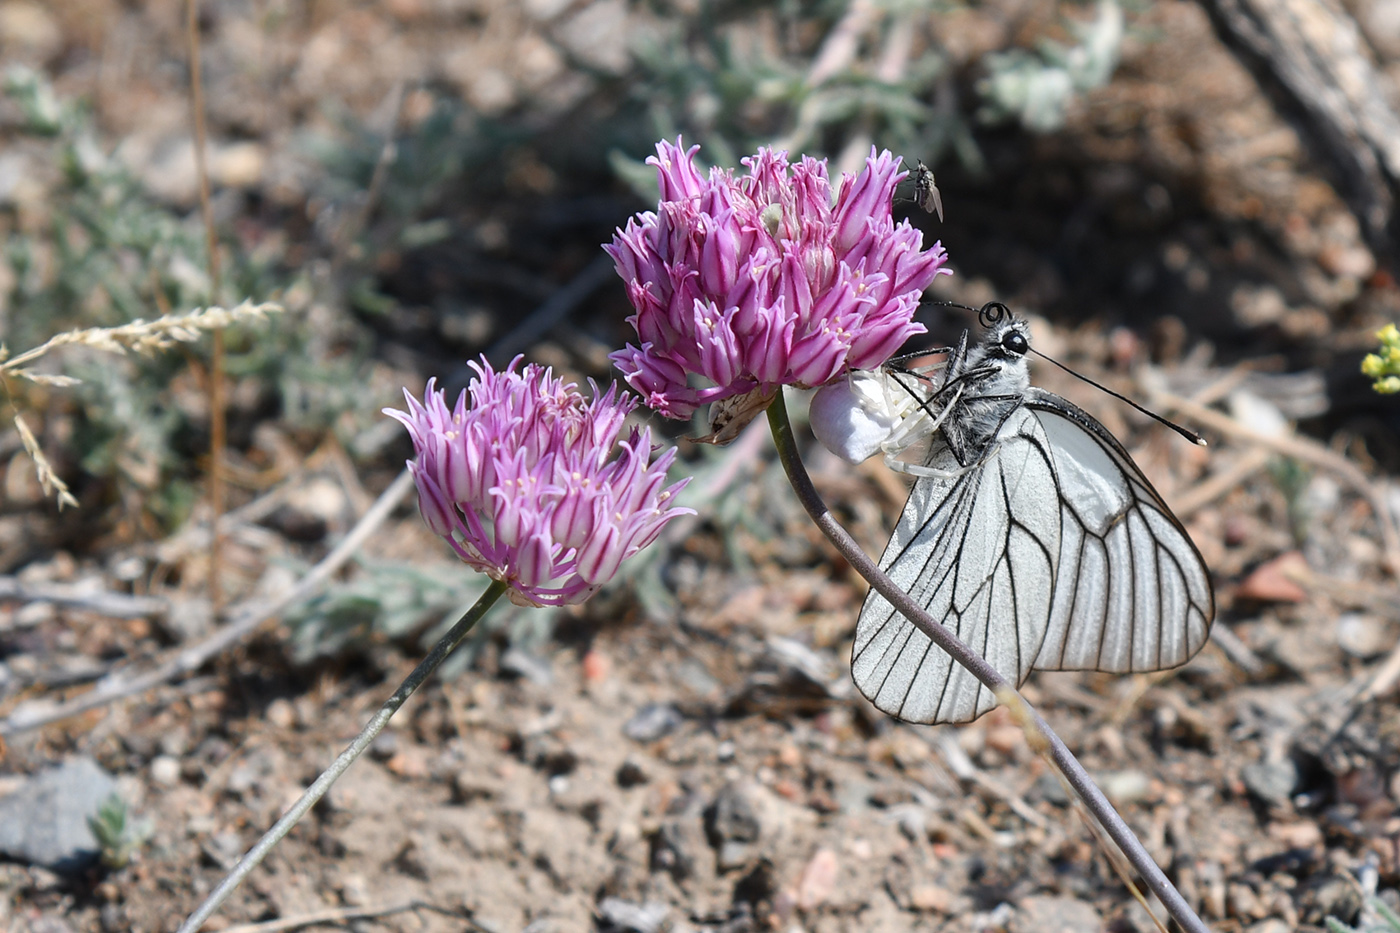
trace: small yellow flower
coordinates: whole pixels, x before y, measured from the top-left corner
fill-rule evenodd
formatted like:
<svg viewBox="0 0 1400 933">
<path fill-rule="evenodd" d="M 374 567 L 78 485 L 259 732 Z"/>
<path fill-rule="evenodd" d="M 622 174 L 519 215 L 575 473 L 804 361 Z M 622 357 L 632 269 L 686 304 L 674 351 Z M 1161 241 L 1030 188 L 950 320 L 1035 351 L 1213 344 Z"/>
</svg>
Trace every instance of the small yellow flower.
<svg viewBox="0 0 1400 933">
<path fill-rule="evenodd" d="M 1377 353 L 1368 354 L 1362 361 L 1361 367 L 1362 373 L 1373 380 L 1373 389 L 1380 394 L 1393 394 L 1400 393 L 1400 329 L 1393 323 L 1389 323 L 1376 333 L 1376 338 L 1382 345 Z"/>
</svg>

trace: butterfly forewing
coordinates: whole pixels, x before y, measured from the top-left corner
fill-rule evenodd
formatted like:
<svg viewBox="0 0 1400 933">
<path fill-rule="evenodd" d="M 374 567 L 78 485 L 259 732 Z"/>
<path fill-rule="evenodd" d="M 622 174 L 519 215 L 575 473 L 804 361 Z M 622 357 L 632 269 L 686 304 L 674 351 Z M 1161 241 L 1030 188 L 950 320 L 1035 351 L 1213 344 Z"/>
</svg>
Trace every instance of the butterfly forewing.
<svg viewBox="0 0 1400 933">
<path fill-rule="evenodd" d="M 1012 682 L 1020 685 L 1032 669 L 1095 669 L 1114 672 L 1159 670 L 1184 663 L 1204 644 L 1215 610 L 1208 572 L 1188 535 L 1121 445 L 1092 417 L 1051 392 L 1028 388 L 971 467 L 961 468 L 950 444 L 935 438 L 927 466 L 934 474 L 918 478 L 880 563 L 896 584 Z M 992 694 L 873 589 L 861 610 L 852 657 L 853 677 L 860 691 L 884 712 L 914 722 L 969 722 L 996 705 Z M 962 425 L 952 416 L 942 437 L 955 436 Z"/>
<path fill-rule="evenodd" d="M 916 484 L 880 564 L 897 584 L 1007 677 L 1022 681 L 1040 650 L 1051 605 L 1060 520 L 1059 503 L 1043 491 L 1055 481 L 1043 430 L 1028 409 L 1018 409 L 1003 426 L 997 456 L 988 459 L 983 468 L 964 471 L 954 478 L 922 478 Z M 873 590 L 861 611 L 851 665 L 857 686 L 880 710 L 916 723 L 970 721 L 996 704 L 991 693 Z M 929 466 L 954 473 L 958 463 L 945 447 Z"/>
</svg>

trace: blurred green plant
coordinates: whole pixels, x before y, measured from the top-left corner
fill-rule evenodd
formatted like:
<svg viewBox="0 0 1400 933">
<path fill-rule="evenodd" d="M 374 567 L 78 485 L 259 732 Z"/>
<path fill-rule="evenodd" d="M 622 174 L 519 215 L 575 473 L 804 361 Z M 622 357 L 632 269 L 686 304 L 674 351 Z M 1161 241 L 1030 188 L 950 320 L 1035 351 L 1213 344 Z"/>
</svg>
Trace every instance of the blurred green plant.
<svg viewBox="0 0 1400 933">
<path fill-rule="evenodd" d="M 124 800 L 116 793 L 112 793 L 101 805 L 97 813 L 87 818 L 89 828 L 100 849 L 100 860 L 105 867 L 116 870 L 126 867 L 133 856 L 153 835 L 154 825 L 150 819 L 134 820 Z"/>
<path fill-rule="evenodd" d="M 489 580 L 485 576 L 453 563 L 425 569 L 414 564 L 363 560 L 358 561 L 359 572 L 351 579 L 331 587 L 291 611 L 287 617 L 291 638 L 292 659 L 299 665 L 361 647 L 373 641 L 400 640 L 422 631 L 421 642 L 431 645 L 441 633 L 436 630 L 442 621 L 449 626 L 483 593 Z"/>
<path fill-rule="evenodd" d="M 1284 497 L 1290 530 L 1295 543 L 1300 546 L 1306 541 L 1309 526 L 1312 516 L 1306 493 L 1314 473 L 1304 464 L 1294 458 L 1280 457 L 1270 461 L 1268 471 L 1274 483 Z"/>
<path fill-rule="evenodd" d="M 376 128 L 346 112 L 330 114 L 335 132 L 311 131 L 300 136 L 298 147 L 324 170 L 314 178 L 311 209 L 333 248 L 333 258 L 344 284 L 346 300 L 353 309 L 369 316 L 384 316 L 399 306 L 396 300 L 380 291 L 377 258 L 422 248 L 451 238 L 455 226 L 445 218 L 436 216 L 453 187 L 470 183 L 475 197 L 501 188 L 500 179 L 509 166 L 508 152 L 531 139 L 531 132 L 477 115 L 454 96 L 434 95 L 428 115 L 405 128 L 399 127 L 403 88 L 397 90 L 387 126 Z"/>
<path fill-rule="evenodd" d="M 1068 27 L 1078 40 L 1078 44 L 1067 46 L 1049 39 L 1042 39 L 1036 52 L 1019 49 L 987 55 L 985 66 L 990 74 L 977 85 L 985 103 L 980 117 L 989 122 L 1017 119 L 1028 131 L 1044 133 L 1055 131 L 1064 125 L 1067 108 L 1075 97 L 1107 84 L 1116 67 L 1124 32 L 1124 15 L 1116 0 L 1100 0 L 1096 19 L 1087 23 L 1069 22 Z"/>
<path fill-rule="evenodd" d="M 975 172 L 983 162 L 973 133 L 974 115 L 958 108 L 954 62 L 929 24 L 968 7 L 962 0 L 833 0 L 808 4 L 779 0 L 770 3 L 717 5 L 663 4 L 668 25 L 650 44 L 634 50 L 639 68 L 631 93 L 649 119 L 651 134 L 673 139 L 680 131 L 702 146 L 712 164 L 730 166 L 762 144 L 815 155 L 847 153 L 862 155 L 870 143 L 935 164 L 948 153 Z M 1063 126 L 1067 108 L 1075 97 L 1107 83 L 1116 67 L 1125 27 L 1119 0 L 1100 0 L 1094 20 L 1065 22 L 1073 44 L 1042 39 L 1035 50 L 1016 49 L 988 54 L 978 65 L 987 75 L 976 84 L 982 102 L 974 117 L 988 123 L 1015 120 L 1031 132 L 1050 132 Z M 613 154 L 614 170 L 638 191 L 648 193 L 652 172 Z"/>
<path fill-rule="evenodd" d="M 634 50 L 639 68 L 632 92 L 650 121 L 647 134 L 673 138 L 681 131 L 703 146 L 713 164 L 732 166 L 761 144 L 817 155 L 840 148 L 859 135 L 895 151 L 917 153 L 931 163 L 951 146 L 965 162 L 978 163 L 979 156 L 966 122 L 956 111 L 934 102 L 941 91 L 949 92 L 952 75 L 948 57 L 927 35 L 926 21 L 950 5 L 942 0 L 885 0 L 862 4 L 829 1 L 811 4 L 789 2 L 700 8 L 671 4 L 665 21 L 671 25 L 650 43 Z"/>
<path fill-rule="evenodd" d="M 1382 327 L 1376 334 L 1376 338 L 1382 345 L 1376 353 L 1369 354 L 1362 360 L 1361 372 L 1373 381 L 1373 389 L 1380 394 L 1393 394 L 1400 393 L 1400 331 L 1393 322 Z"/>
<path fill-rule="evenodd" d="M 187 220 L 147 198 L 130 172 L 98 146 L 87 109 L 80 103 L 59 99 L 40 74 L 15 66 L 5 73 L 4 90 L 25 116 L 28 138 L 20 141 L 31 165 L 57 166 L 57 176 L 36 175 L 45 191 L 28 217 L 16 214 L 2 227 L 9 288 L 0 298 L 7 344 L 39 347 L 59 334 L 98 335 L 155 318 L 169 320 L 171 309 L 207 306 L 214 302 L 205 268 L 203 238 L 196 221 Z M 62 374 L 49 370 L 47 383 L 72 385 L 78 409 L 70 440 L 73 455 L 88 473 L 143 490 L 143 508 L 172 524 L 182 519 L 189 489 L 176 445 L 189 420 L 171 398 L 170 385 L 188 366 L 181 354 L 116 354 L 101 352 L 65 355 Z M 246 294 L 253 290 L 246 261 L 234 263 L 233 288 Z M 12 403 L 24 408 L 23 385 L 5 384 Z"/>
</svg>

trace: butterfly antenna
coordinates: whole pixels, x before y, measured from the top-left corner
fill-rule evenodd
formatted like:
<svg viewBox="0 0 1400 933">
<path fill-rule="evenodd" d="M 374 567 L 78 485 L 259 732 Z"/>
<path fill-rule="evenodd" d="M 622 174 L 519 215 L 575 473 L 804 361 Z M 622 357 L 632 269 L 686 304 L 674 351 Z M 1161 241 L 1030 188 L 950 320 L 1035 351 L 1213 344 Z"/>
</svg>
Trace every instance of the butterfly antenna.
<svg viewBox="0 0 1400 933">
<path fill-rule="evenodd" d="M 1136 410 L 1171 429 L 1198 446 L 1208 446 L 1205 438 L 1186 428 L 1148 409 L 1129 398 L 1079 373 L 1040 351 L 1031 348 L 1031 352 L 1037 356 L 1050 362 L 1075 377 L 1124 402 Z"/>
<path fill-rule="evenodd" d="M 1011 316 L 1011 311 L 1005 304 L 999 301 L 992 301 L 987 303 L 980 308 L 976 308 L 951 300 L 934 299 L 921 302 L 927 304 L 966 311 L 977 315 L 980 325 L 985 328 L 989 328 Z"/>
</svg>

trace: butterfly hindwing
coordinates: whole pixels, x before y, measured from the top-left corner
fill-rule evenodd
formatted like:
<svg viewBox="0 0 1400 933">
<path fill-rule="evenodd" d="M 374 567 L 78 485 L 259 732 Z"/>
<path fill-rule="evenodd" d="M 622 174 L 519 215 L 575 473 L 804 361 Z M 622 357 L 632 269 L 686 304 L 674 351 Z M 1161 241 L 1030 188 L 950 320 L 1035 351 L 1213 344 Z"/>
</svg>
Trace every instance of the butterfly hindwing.
<svg viewBox="0 0 1400 933">
<path fill-rule="evenodd" d="M 1121 445 L 1098 421 L 1059 396 L 1029 387 L 1022 403 L 1004 420 L 981 459 L 963 470 L 948 445 L 936 445 L 927 467 L 949 475 L 918 478 L 880 563 L 892 580 L 1017 686 L 1034 670 L 1093 669 L 1116 672 L 1159 670 L 1185 663 L 1204 643 L 1215 611 L 1205 564 L 1182 526 Z M 974 719 L 996 705 L 992 694 L 872 589 L 862 609 L 851 661 L 856 686 L 883 712 L 913 722 L 962 722 Z"/>
</svg>

